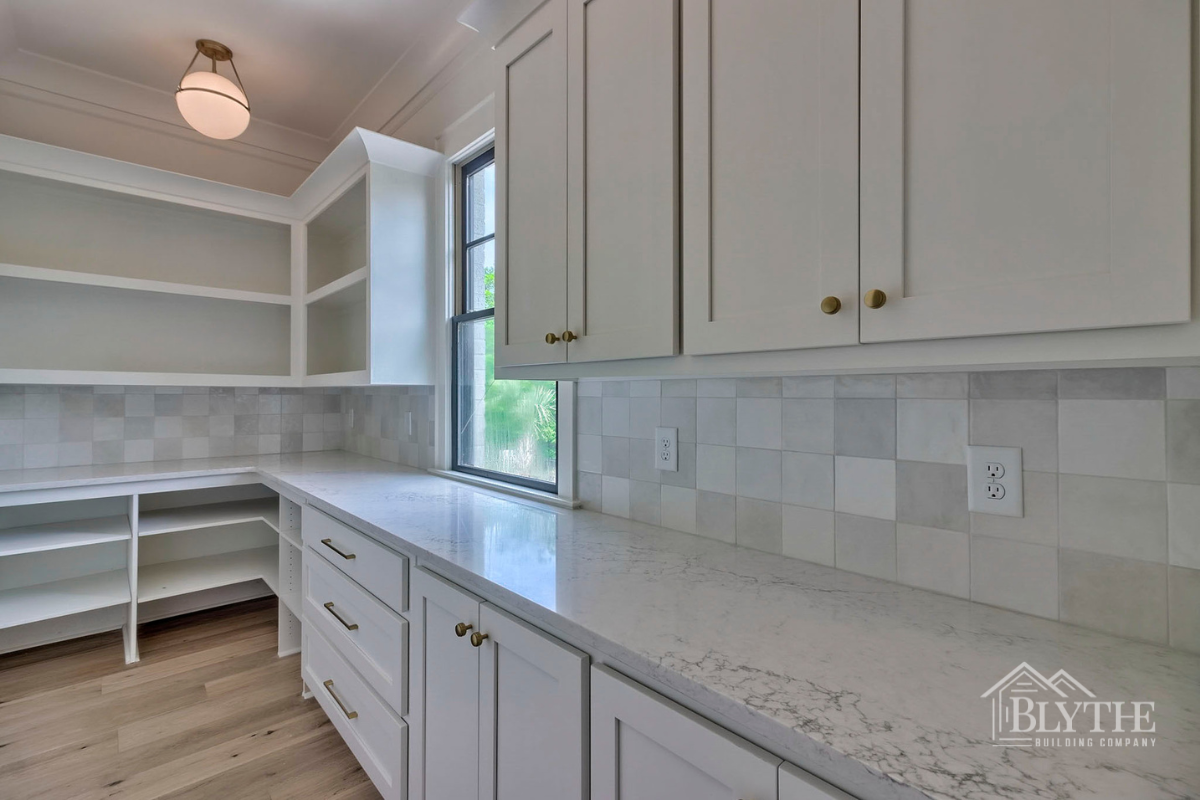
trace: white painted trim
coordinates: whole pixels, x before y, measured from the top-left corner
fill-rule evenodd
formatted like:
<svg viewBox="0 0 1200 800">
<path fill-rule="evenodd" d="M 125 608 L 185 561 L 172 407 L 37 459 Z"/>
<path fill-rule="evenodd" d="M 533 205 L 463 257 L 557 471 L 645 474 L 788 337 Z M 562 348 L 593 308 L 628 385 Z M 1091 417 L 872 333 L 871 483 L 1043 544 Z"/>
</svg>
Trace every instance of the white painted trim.
<svg viewBox="0 0 1200 800">
<path fill-rule="evenodd" d="M 0 368 L 0 384 L 91 385 L 196 386 L 298 387 L 302 383 L 288 375 L 267 375 L 200 373 L 117 372 L 90 370 L 54 370 L 19 368 Z M 316 385 L 341 385 L 337 384 L 311 384 Z"/>
<path fill-rule="evenodd" d="M 112 288 L 143 292 L 173 294 L 266 304 L 291 305 L 292 299 L 290 295 L 228 289 L 190 284 L 185 284 L 55 269 L 7 264 L 0 264 L 0 277 L 10 277 L 28 280 L 43 281 Z"/>
<path fill-rule="evenodd" d="M 580 501 L 498 480 L 490 479 L 451 470 L 429 469 L 430 473 L 440 477 L 514 496 L 535 501 L 565 509 L 575 509 L 581 506 Z"/>
</svg>

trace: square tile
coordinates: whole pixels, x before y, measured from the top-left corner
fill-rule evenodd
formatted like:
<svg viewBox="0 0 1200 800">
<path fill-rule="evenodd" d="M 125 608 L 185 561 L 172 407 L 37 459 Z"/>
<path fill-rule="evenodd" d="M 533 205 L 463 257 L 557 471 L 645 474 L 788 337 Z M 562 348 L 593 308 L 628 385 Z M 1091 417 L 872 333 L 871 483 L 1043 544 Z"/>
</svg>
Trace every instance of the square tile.
<svg viewBox="0 0 1200 800">
<path fill-rule="evenodd" d="M 697 520 L 697 491 L 693 489 L 663 485 L 661 489 L 661 526 L 689 533 L 695 533 Z"/>
<path fill-rule="evenodd" d="M 1155 400 L 1059 400 L 1059 471 L 1064 473 L 1150 480 L 1166 480 L 1165 403 Z"/>
<path fill-rule="evenodd" d="M 783 449 L 788 450 L 830 454 L 834 453 L 834 399 L 784 399 L 782 409 Z"/>
<path fill-rule="evenodd" d="M 93 425 L 94 419 L 90 417 L 59 417 L 59 442 L 92 442 Z"/>
<path fill-rule="evenodd" d="M 633 381 L 629 383 L 629 393 L 630 397 L 657 397 L 661 396 L 661 382 L 657 380 L 646 380 L 644 381 Z"/>
<path fill-rule="evenodd" d="M 1171 399 L 1200 399 L 1200 367 L 1171 367 L 1166 369 L 1167 397 Z"/>
<path fill-rule="evenodd" d="M 182 438 L 182 418 L 178 416 L 157 416 L 154 421 L 154 439 L 178 438 Z"/>
<path fill-rule="evenodd" d="M 896 376 L 896 397 L 901 398 L 932 399 L 966 399 L 968 395 L 968 377 L 966 373 L 927 373 L 923 374 L 906 374 Z"/>
<path fill-rule="evenodd" d="M 22 419 L 0 419 L 0 445 L 24 444 L 24 437 L 25 421 Z"/>
<path fill-rule="evenodd" d="M 92 464 L 105 465 L 124 463 L 124 440 L 106 440 L 93 442 Z"/>
<path fill-rule="evenodd" d="M 1058 432 L 1058 402 L 1051 400 L 997 400 L 970 400 L 970 444 L 1021 448 L 1024 470 L 1057 472 L 1059 463 Z"/>
<path fill-rule="evenodd" d="M 1060 550 L 1060 619 L 1065 622 L 1120 636 L 1164 645 L 1168 643 L 1168 625 L 1167 568 L 1165 564 L 1157 564 L 1067 549 Z"/>
<path fill-rule="evenodd" d="M 58 447 L 56 443 L 42 443 L 38 444 L 23 444 L 23 469 L 32 469 L 54 467 L 58 466 Z"/>
<path fill-rule="evenodd" d="M 834 414 L 834 452 L 838 455 L 891 459 L 896 457 L 896 401 L 889 399 L 861 399 L 839 398 L 835 401 Z"/>
<path fill-rule="evenodd" d="M 661 487 L 656 483 L 649 483 L 641 481 L 631 480 L 629 484 L 630 506 L 630 518 L 635 521 L 653 525 L 659 525 L 661 520 L 661 508 L 660 499 Z"/>
<path fill-rule="evenodd" d="M 597 473 L 602 473 L 602 456 L 601 443 L 602 437 L 595 435 L 580 435 L 577 437 L 576 466 L 580 472 Z"/>
<path fill-rule="evenodd" d="M 837 568 L 857 573 L 892 581 L 896 580 L 896 551 L 895 522 L 838 513 L 835 517 L 835 559 Z"/>
<path fill-rule="evenodd" d="M 24 461 L 24 445 L 16 444 L 9 445 L 0 445 L 0 470 L 22 469 Z"/>
<path fill-rule="evenodd" d="M 731 447 L 708 445 L 697 445 L 696 488 L 704 491 L 717 492 L 731 495 L 736 494 L 736 449 Z"/>
<path fill-rule="evenodd" d="M 812 508 L 830 510 L 834 509 L 834 457 L 829 455 L 793 452 L 783 452 L 782 457 L 782 491 L 781 498 L 784 503 Z"/>
<path fill-rule="evenodd" d="M 154 439 L 155 417 L 126 417 L 124 420 L 124 438 L 127 440 L 139 440 Z"/>
<path fill-rule="evenodd" d="M 602 397 L 629 397 L 629 381 L 604 381 L 602 384 Z"/>
<path fill-rule="evenodd" d="M 124 457 L 125 463 L 145 462 L 154 460 L 154 439 L 141 439 L 139 440 L 125 440 Z"/>
<path fill-rule="evenodd" d="M 94 396 L 90 393 L 71 393 L 60 394 L 60 417 L 92 417 L 94 412 Z"/>
<path fill-rule="evenodd" d="M 782 448 L 782 400 L 763 398 L 737 398 L 736 406 L 737 445 L 741 447 L 752 447 L 777 450 Z"/>
<path fill-rule="evenodd" d="M 590 511 L 600 511 L 602 503 L 602 477 L 598 474 L 578 473 L 576 485 L 579 499 L 584 509 Z"/>
<path fill-rule="evenodd" d="M 974 601 L 1051 619 L 1058 619 L 1058 548 L 981 536 L 973 536 L 971 540 L 971 597 Z"/>
<path fill-rule="evenodd" d="M 93 415 L 98 418 L 116 418 L 125 416 L 125 394 L 98 394 L 93 397 Z"/>
<path fill-rule="evenodd" d="M 209 426 L 208 416 L 185 416 L 181 418 L 181 424 L 182 436 L 185 438 L 199 438 L 208 436 Z M 278 425 L 279 415 L 260 418 L 264 420 L 270 419 L 275 421 L 276 429 L 273 433 L 278 433 Z"/>
<path fill-rule="evenodd" d="M 736 398 L 736 379 L 699 379 L 695 382 L 697 386 L 696 392 L 697 398 Z"/>
<path fill-rule="evenodd" d="M 1059 399 L 1110 399 L 1115 400 L 1138 399 L 1164 399 L 1166 395 L 1166 378 L 1164 368 L 1113 368 L 1062 370 L 1059 374 Z"/>
<path fill-rule="evenodd" d="M 629 439 L 621 437 L 605 436 L 602 439 L 602 473 L 609 476 L 627 478 L 629 474 Z"/>
<path fill-rule="evenodd" d="M 1173 566 L 1168 568 L 1168 604 L 1169 640 L 1172 647 L 1200 654 L 1200 571 Z"/>
<path fill-rule="evenodd" d="M 969 395 L 971 399 L 1048 399 L 1053 400 L 1058 398 L 1058 373 L 1053 370 L 1022 370 L 1020 371 L 999 371 L 971 373 L 969 377 Z"/>
<path fill-rule="evenodd" d="M 177 460 L 182 458 L 182 438 L 171 438 L 163 439 L 154 439 L 153 447 L 154 461 L 173 460 Z"/>
<path fill-rule="evenodd" d="M 625 397 L 619 397 L 605 396 L 602 400 L 602 431 L 604 436 L 612 436 L 627 437 L 629 433 L 629 399 Z"/>
<path fill-rule="evenodd" d="M 1023 477 L 1024 516 L 1019 518 L 979 513 L 971 513 L 971 534 L 983 535 L 1057 547 L 1058 543 L 1058 474 L 1025 471 Z"/>
<path fill-rule="evenodd" d="M 782 553 L 782 504 L 744 497 L 736 497 L 736 545 L 772 553 Z"/>
<path fill-rule="evenodd" d="M 154 396 L 154 410 L 155 416 L 182 416 L 182 394 L 158 394 Z"/>
<path fill-rule="evenodd" d="M 206 436 L 205 438 L 186 438 L 182 440 L 182 458 L 205 458 L 209 457 L 209 440 Z"/>
<path fill-rule="evenodd" d="M 696 381 L 692 379 L 673 379 L 661 381 L 661 395 L 664 397 L 696 397 Z"/>
<path fill-rule="evenodd" d="M 1167 562 L 1167 483 L 1061 474 L 1059 478 L 1060 493 L 1059 506 L 1059 547 L 1163 563 Z"/>
<path fill-rule="evenodd" d="M 25 415 L 25 395 L 12 393 L 0 393 L 0 419 L 23 419 Z"/>
<path fill-rule="evenodd" d="M 655 438 L 655 428 L 659 426 L 660 408 L 660 399 L 656 397 L 634 397 L 629 400 L 630 415 L 629 424 L 629 437 L 651 440 Z"/>
<path fill-rule="evenodd" d="M 777 450 L 769 450 L 741 447 L 736 449 L 736 492 L 738 496 L 778 502 L 781 498 L 781 452 Z"/>
<path fill-rule="evenodd" d="M 674 472 L 668 471 L 659 471 L 658 476 L 659 481 L 664 485 L 669 485 L 684 488 L 696 488 L 697 478 L 697 444 L 689 442 L 681 442 L 678 447 L 677 460 L 678 470 Z"/>
<path fill-rule="evenodd" d="M 732 398 L 717 398 L 699 397 L 696 402 L 696 415 L 697 443 L 714 444 L 731 446 L 736 444 L 737 423 L 736 410 L 736 400 Z"/>
<path fill-rule="evenodd" d="M 786 377 L 782 379 L 782 385 L 783 397 L 788 398 L 819 399 L 829 399 L 835 397 L 835 376 L 802 376 L 800 377 Z"/>
<path fill-rule="evenodd" d="M 602 509 L 603 513 L 628 519 L 630 511 L 630 487 L 628 478 L 602 476 Z"/>
<path fill-rule="evenodd" d="M 738 398 L 778 398 L 782 396 L 782 382 L 781 378 L 765 377 L 763 378 L 737 378 L 736 383 L 736 394 Z"/>
<path fill-rule="evenodd" d="M 602 399 L 598 397 L 581 397 L 576 399 L 577 421 L 577 433 L 591 435 L 600 435 L 602 431 Z M 288 414 L 285 403 L 285 414 Z"/>
<path fill-rule="evenodd" d="M 155 395 L 151 394 L 126 394 L 124 397 L 124 415 L 127 417 L 133 417 L 154 416 Z"/>
<path fill-rule="evenodd" d="M 1172 484 L 1167 485 L 1168 505 L 1168 564 L 1200 570 L 1200 486 L 1189 484 Z"/>
<path fill-rule="evenodd" d="M 835 510 L 849 514 L 891 520 L 896 519 L 896 462 L 889 460 L 836 456 L 835 461 Z"/>
<path fill-rule="evenodd" d="M 660 426 L 678 428 L 678 442 L 696 442 L 696 399 L 691 397 L 662 397 L 660 405 Z"/>
<path fill-rule="evenodd" d="M 59 467 L 91 465 L 93 456 L 93 446 L 91 441 L 60 442 L 57 446 L 58 450 L 57 458 Z"/>
<path fill-rule="evenodd" d="M 968 400 L 903 399 L 897 400 L 896 443 L 896 456 L 900 460 L 955 464 L 965 464 L 968 435 Z"/>
<path fill-rule="evenodd" d="M 967 534 L 898 523 L 896 533 L 897 580 L 903 584 L 958 597 L 970 599 L 970 538 Z"/>
<path fill-rule="evenodd" d="M 24 420 L 24 444 L 37 444 L 58 443 L 60 434 L 60 419 L 56 417 L 50 418 L 36 418 Z"/>
<path fill-rule="evenodd" d="M 835 377 L 834 392 L 836 398 L 894 398 L 896 390 L 895 375 L 841 375 Z"/>
<path fill-rule="evenodd" d="M 1167 402 L 1167 455 L 1169 480 L 1175 482 L 1200 484 L 1200 400 L 1172 400 Z"/>
<path fill-rule="evenodd" d="M 783 514 L 782 553 L 787 556 L 828 566 L 835 566 L 835 530 L 834 515 L 833 511 L 796 506 L 784 505 Z"/>
<path fill-rule="evenodd" d="M 24 417 L 27 419 L 59 417 L 60 413 L 60 397 L 57 393 L 53 394 L 25 394 L 24 399 Z"/>
<path fill-rule="evenodd" d="M 736 497 L 732 495 L 698 490 L 696 500 L 696 533 L 705 537 L 731 543 L 736 542 Z"/>
<path fill-rule="evenodd" d="M 595 380 L 579 380 L 576 384 L 576 389 L 577 397 L 601 397 L 603 385 L 601 381 Z"/>
<path fill-rule="evenodd" d="M 282 413 L 282 396 L 275 394 L 261 394 L 258 400 L 258 414 L 278 414 Z M 200 412 L 198 409 L 202 407 L 206 408 L 208 406 L 197 403 L 193 406 L 198 410 L 194 413 L 208 413 L 207 410 Z M 185 396 L 184 403 L 184 409 L 185 416 L 188 412 L 188 402 Z"/>
<path fill-rule="evenodd" d="M 629 465 L 629 476 L 631 480 L 651 482 L 657 484 L 661 482 L 661 476 L 667 472 L 656 469 L 657 455 L 656 441 L 649 439 L 629 439 L 628 457 Z M 677 462 L 679 456 L 677 450 Z"/>
<path fill-rule="evenodd" d="M 970 516 L 967 504 L 967 471 L 965 466 L 906 461 L 899 461 L 896 465 L 896 521 L 907 524 L 966 533 L 970 531 Z"/>
</svg>

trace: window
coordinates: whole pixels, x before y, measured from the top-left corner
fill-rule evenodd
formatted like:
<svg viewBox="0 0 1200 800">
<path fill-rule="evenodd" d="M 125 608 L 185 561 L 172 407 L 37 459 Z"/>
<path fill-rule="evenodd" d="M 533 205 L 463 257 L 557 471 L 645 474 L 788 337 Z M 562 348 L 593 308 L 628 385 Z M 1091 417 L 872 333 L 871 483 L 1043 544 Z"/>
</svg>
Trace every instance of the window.
<svg viewBox="0 0 1200 800">
<path fill-rule="evenodd" d="M 452 367 L 453 468 L 459 471 L 557 493 L 557 383 L 552 381 L 495 380 L 494 373 L 495 204 L 495 175 L 494 150 L 489 150 L 459 168 L 459 246 L 457 314 L 452 319 Z"/>
</svg>

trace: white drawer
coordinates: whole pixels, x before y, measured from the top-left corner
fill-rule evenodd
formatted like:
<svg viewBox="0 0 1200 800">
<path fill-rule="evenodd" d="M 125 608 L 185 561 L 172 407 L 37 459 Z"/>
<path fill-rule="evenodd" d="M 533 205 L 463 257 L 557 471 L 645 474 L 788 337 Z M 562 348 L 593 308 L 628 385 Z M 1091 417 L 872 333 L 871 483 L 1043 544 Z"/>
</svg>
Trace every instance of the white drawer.
<svg viewBox="0 0 1200 800">
<path fill-rule="evenodd" d="M 304 506 L 302 514 L 302 532 L 304 543 L 328 558 L 331 563 L 397 612 L 407 611 L 408 559 L 348 526 L 309 506 Z"/>
<path fill-rule="evenodd" d="M 305 582 L 304 619 L 321 631 L 335 648 L 384 699 L 402 716 L 407 713 L 408 622 L 334 567 L 310 546 L 304 559 Z"/>
<path fill-rule="evenodd" d="M 382 796 L 387 800 L 404 800 L 407 793 L 407 725 L 391 711 L 312 625 L 306 623 L 303 628 L 304 680 Z"/>
</svg>

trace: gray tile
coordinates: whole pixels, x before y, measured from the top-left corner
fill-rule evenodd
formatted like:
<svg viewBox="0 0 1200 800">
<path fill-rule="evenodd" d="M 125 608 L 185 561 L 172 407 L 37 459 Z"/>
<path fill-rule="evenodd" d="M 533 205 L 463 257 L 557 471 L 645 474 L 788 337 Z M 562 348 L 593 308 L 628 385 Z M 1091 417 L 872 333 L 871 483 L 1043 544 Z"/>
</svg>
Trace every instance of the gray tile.
<svg viewBox="0 0 1200 800">
<path fill-rule="evenodd" d="M 782 396 L 782 378 L 764 377 L 766 378 L 738 378 L 736 382 L 736 395 L 740 398 L 778 398 Z"/>
<path fill-rule="evenodd" d="M 697 382 L 692 379 L 674 379 L 661 381 L 661 393 L 662 397 L 695 397 L 697 390 Z"/>
<path fill-rule="evenodd" d="M 93 446 L 91 440 L 84 442 L 80 441 L 61 443 L 57 445 L 58 451 L 58 467 L 64 467 L 88 465 L 92 464 L 93 454 Z"/>
<path fill-rule="evenodd" d="M 24 461 L 24 445 L 18 444 L 9 444 L 7 445 L 0 445 L 0 470 L 22 469 Z"/>
<path fill-rule="evenodd" d="M 799 377 L 786 377 L 782 379 L 782 390 L 784 398 L 822 399 L 834 398 L 835 376 L 801 376 Z"/>
<path fill-rule="evenodd" d="M 155 417 L 126 417 L 124 420 L 124 436 L 126 440 L 148 440 L 154 438 Z"/>
<path fill-rule="evenodd" d="M 1061 474 L 1059 478 L 1060 495 L 1059 510 L 1059 543 L 1060 547 L 1162 563 L 1167 562 L 1167 485 L 1162 482 Z"/>
<path fill-rule="evenodd" d="M 696 488 L 697 482 L 697 444 L 690 442 L 681 442 L 678 447 L 677 460 L 678 472 L 662 471 L 658 474 L 662 484 L 683 488 Z"/>
<path fill-rule="evenodd" d="M 163 395 L 154 395 L 154 410 L 155 416 L 182 416 L 182 394 Z"/>
<path fill-rule="evenodd" d="M 602 439 L 602 474 L 609 476 L 627 478 L 629 474 L 629 440 L 623 437 L 605 436 Z"/>
<path fill-rule="evenodd" d="M 209 435 L 215 437 L 232 437 L 235 432 L 235 417 L 231 415 L 214 415 L 209 417 Z M 296 432 L 300 432 L 298 428 Z"/>
<path fill-rule="evenodd" d="M 577 397 L 602 397 L 603 385 L 601 381 L 592 379 L 581 379 L 576 382 L 576 387 Z"/>
<path fill-rule="evenodd" d="M 836 456 L 835 461 L 835 509 L 839 512 L 882 519 L 894 520 L 896 515 L 896 462 L 891 460 Z"/>
<path fill-rule="evenodd" d="M 968 599 L 970 595 L 970 538 L 967 534 L 897 523 L 896 545 L 897 580 L 903 584 Z"/>
<path fill-rule="evenodd" d="M 602 513 L 625 518 L 629 518 L 630 492 L 629 479 L 609 476 L 602 476 Z"/>
<path fill-rule="evenodd" d="M 971 534 L 983 535 L 1058 547 L 1058 474 L 1026 471 L 1023 476 L 1024 517 L 1010 517 L 979 513 L 971 513 Z"/>
<path fill-rule="evenodd" d="M 28 469 L 55 467 L 58 463 L 58 445 L 54 443 L 41 443 L 37 444 L 23 444 L 23 468 Z"/>
<path fill-rule="evenodd" d="M 164 439 L 154 439 L 153 452 L 154 460 L 158 461 L 163 460 L 177 460 L 182 458 L 182 438 L 166 438 Z"/>
<path fill-rule="evenodd" d="M 896 580 L 896 545 L 895 522 L 839 513 L 835 517 L 835 558 L 837 568 L 887 580 Z"/>
<path fill-rule="evenodd" d="M 60 434 L 60 419 L 56 417 L 50 418 L 36 418 L 24 420 L 24 444 L 39 444 L 58 443 Z"/>
<path fill-rule="evenodd" d="M 103 441 L 94 441 L 92 445 L 92 463 L 100 465 L 124 463 L 124 450 L 125 444 L 123 440 L 105 440 Z"/>
<path fill-rule="evenodd" d="M 965 466 L 905 461 L 898 461 L 896 468 L 896 521 L 924 527 L 966 532 L 970 531 L 970 517 L 967 507 L 967 474 Z"/>
<path fill-rule="evenodd" d="M 1047 472 L 1058 472 L 1058 403 L 1053 400 L 970 400 L 970 444 L 1022 448 L 1023 469 Z"/>
<path fill-rule="evenodd" d="M 793 452 L 783 452 L 782 457 L 782 499 L 784 503 L 820 509 L 832 510 L 834 506 L 834 457 L 829 455 Z"/>
<path fill-rule="evenodd" d="M 890 399 L 859 399 L 839 398 L 835 401 L 834 422 L 834 450 L 837 455 L 890 459 L 896 457 L 896 418 L 895 401 Z"/>
<path fill-rule="evenodd" d="M 1123 637 L 1164 644 L 1168 643 L 1168 624 L 1167 569 L 1166 565 L 1064 549 L 1060 553 L 1060 620 Z"/>
<path fill-rule="evenodd" d="M 602 397 L 629 397 L 629 381 L 604 381 L 602 385 Z"/>
<path fill-rule="evenodd" d="M 1167 465 L 1168 479 L 1174 482 L 1200 484 L 1200 400 L 1172 400 L 1167 402 Z"/>
<path fill-rule="evenodd" d="M 744 497 L 736 497 L 736 543 L 741 546 L 772 553 L 782 554 L 782 505 L 778 503 Z"/>
<path fill-rule="evenodd" d="M 694 489 L 664 485 L 661 489 L 660 503 L 661 525 L 668 528 L 694 534 L 696 530 L 696 509 L 697 493 Z"/>
<path fill-rule="evenodd" d="M 1166 369 L 1167 397 L 1171 399 L 1200 399 L 1200 367 L 1174 367 Z"/>
<path fill-rule="evenodd" d="M 718 492 L 732 495 L 736 493 L 736 448 L 711 445 L 697 445 L 696 487 L 700 490 Z"/>
<path fill-rule="evenodd" d="M 602 437 L 594 435 L 578 435 L 576 442 L 576 467 L 581 472 L 602 474 Z"/>
<path fill-rule="evenodd" d="M 661 475 L 665 473 L 656 468 L 656 441 L 649 439 L 628 439 L 628 477 L 632 480 L 659 484 Z"/>
<path fill-rule="evenodd" d="M 664 396 L 660 402 L 660 426 L 678 428 L 678 441 L 683 442 L 696 442 L 696 398 L 687 397 Z"/>
<path fill-rule="evenodd" d="M 627 437 L 629 433 L 629 399 L 625 397 L 605 396 L 602 400 L 602 432 L 604 436 L 616 436 Z"/>
<path fill-rule="evenodd" d="M 281 436 L 281 453 L 294 453 L 301 452 L 303 448 L 303 434 L 299 432 L 284 432 Z M 231 435 L 226 437 L 213 437 L 210 442 L 210 456 L 215 457 L 222 455 L 232 455 L 233 449 L 233 437 Z M 217 452 L 227 450 L 228 452 Z"/>
<path fill-rule="evenodd" d="M 124 459 L 124 463 L 134 463 L 150 461 L 154 460 L 154 440 L 150 439 L 142 440 L 125 440 Z"/>
<path fill-rule="evenodd" d="M 258 413 L 258 394 L 237 394 L 234 398 L 234 416 L 254 415 Z M 325 396 L 317 396 L 316 413 L 323 413 L 325 409 L 326 400 Z"/>
<path fill-rule="evenodd" d="M 283 414 L 302 414 L 304 410 L 304 400 L 302 395 L 283 394 L 281 397 L 282 404 L 281 409 Z M 227 411 L 217 411 L 217 398 L 210 396 L 210 413 L 214 414 L 222 413 L 233 414 L 232 403 Z M 577 406 L 580 405 L 577 401 Z"/>
<path fill-rule="evenodd" d="M 56 394 L 26 394 L 24 398 L 25 411 L 23 416 L 27 419 L 59 417 L 60 413 L 60 396 Z"/>
<path fill-rule="evenodd" d="M 786 556 L 829 566 L 835 566 L 835 533 L 834 512 L 826 510 L 788 505 L 783 506 L 783 528 L 782 551 Z"/>
<path fill-rule="evenodd" d="M 698 398 L 736 398 L 736 379 L 697 379 L 696 384 L 696 394 Z"/>
<path fill-rule="evenodd" d="M 772 449 L 779 450 L 782 446 L 782 400 L 777 398 L 745 398 L 739 397 L 736 401 L 736 436 L 738 446 Z"/>
<path fill-rule="evenodd" d="M 24 435 L 25 421 L 22 419 L 0 419 L 0 445 L 24 444 Z"/>
<path fill-rule="evenodd" d="M 86 417 L 60 417 L 59 422 L 59 432 L 58 441 L 62 443 L 71 442 L 90 442 L 93 438 L 93 419 L 89 416 Z"/>
<path fill-rule="evenodd" d="M 1165 403 L 1155 400 L 1059 400 L 1059 471 L 1064 473 L 1150 480 L 1166 480 Z"/>
<path fill-rule="evenodd" d="M 601 511 L 601 478 L 600 474 L 578 473 L 576 484 L 579 498 L 585 510 L 594 511 Z"/>
<path fill-rule="evenodd" d="M 661 502 L 660 497 L 661 489 L 659 484 L 640 481 L 631 480 L 629 492 L 630 519 L 635 521 L 653 525 L 659 525 L 661 521 Z"/>
<path fill-rule="evenodd" d="M 187 394 L 182 396 L 181 403 L 181 414 L 188 417 L 207 416 L 209 413 L 210 403 L 210 399 L 208 395 L 200 394 Z M 281 398 L 277 395 L 272 396 L 264 396 L 264 398 L 269 397 L 278 403 Z"/>
<path fill-rule="evenodd" d="M 1104 399 L 1115 400 L 1138 399 L 1164 399 L 1166 395 L 1166 377 L 1164 368 L 1109 368 L 1105 369 L 1088 369 L 1062 370 L 1059 374 L 1059 399 Z"/>
<path fill-rule="evenodd" d="M 125 394 L 101 394 L 93 396 L 93 415 L 98 418 L 116 418 L 123 417 L 125 413 Z"/>
<path fill-rule="evenodd" d="M 209 432 L 209 422 L 207 416 L 185 416 L 181 418 L 181 435 L 185 438 L 194 438 L 207 437 Z M 185 395 L 186 398 L 193 395 Z"/>
<path fill-rule="evenodd" d="M 165 416 L 154 418 L 154 439 L 182 438 L 182 418 L 177 416 Z"/>
<path fill-rule="evenodd" d="M 1003 371 L 971 373 L 969 377 L 970 399 L 1058 399 L 1058 372 L 1051 370 L 1023 370 L 1021 371 Z"/>
<path fill-rule="evenodd" d="M 736 444 L 736 400 L 732 398 L 715 398 L 699 397 L 696 402 L 696 426 L 698 443 L 725 445 L 731 446 Z"/>
<path fill-rule="evenodd" d="M 834 399 L 785 399 L 782 406 L 783 446 L 785 450 L 830 454 L 834 453 Z"/>
<path fill-rule="evenodd" d="M 184 438 L 182 441 L 182 457 L 186 459 L 189 458 L 205 458 L 209 457 L 210 447 L 210 440 L 206 437 L 202 438 Z"/>
<path fill-rule="evenodd" d="M 730 543 L 736 542 L 736 497 L 732 495 L 698 490 L 696 498 L 696 534 Z"/>
<path fill-rule="evenodd" d="M 124 415 L 127 417 L 150 417 L 154 415 L 155 395 L 151 394 L 126 394 L 124 397 Z"/>
<path fill-rule="evenodd" d="M 661 381 L 657 380 L 642 380 L 629 382 L 629 391 L 630 397 L 661 397 Z"/>
<path fill-rule="evenodd" d="M 901 398 L 932 399 L 966 399 L 968 395 L 968 378 L 966 373 L 926 373 L 922 374 L 905 374 L 896 376 L 896 397 Z"/>
<path fill-rule="evenodd" d="M 65 417 L 92 417 L 94 412 L 94 396 L 90 393 L 65 393 L 60 396 L 60 416 Z"/>
<path fill-rule="evenodd" d="M 1058 548 L 982 536 L 973 536 L 971 540 L 971 600 L 1051 619 L 1058 619 Z"/>
<path fill-rule="evenodd" d="M 258 414 L 278 414 L 282 413 L 282 396 L 275 394 L 264 394 L 259 396 L 258 405 Z M 185 397 L 185 409 L 187 401 Z M 205 411 L 202 413 L 209 413 Z"/>
<path fill-rule="evenodd" d="M 1168 568 L 1168 600 L 1169 640 L 1172 647 L 1200 654 L 1200 570 L 1190 569 L 1173 566 Z"/>
<path fill-rule="evenodd" d="M 968 400 L 909 399 L 896 400 L 896 453 L 898 459 L 916 461 L 955 464 L 965 464 L 968 438 Z"/>
<path fill-rule="evenodd" d="M 839 398 L 895 398 L 896 384 L 895 377 L 891 375 L 844 375 L 835 377 L 835 396 Z"/>
<path fill-rule="evenodd" d="M 1200 486 L 1189 484 L 1173 484 L 1168 484 L 1168 564 L 1200 570 Z"/>
<path fill-rule="evenodd" d="M 25 397 L 23 393 L 21 394 L 0 394 L 0 419 L 23 419 L 25 415 Z"/>
<path fill-rule="evenodd" d="M 738 447 L 736 451 L 736 463 L 737 477 L 736 492 L 738 496 L 778 502 L 781 498 L 781 451 Z"/>
<path fill-rule="evenodd" d="M 629 400 L 630 405 L 629 438 L 653 439 L 655 435 L 655 428 L 659 426 L 660 408 L 660 399 L 656 397 L 634 397 Z"/>
</svg>

